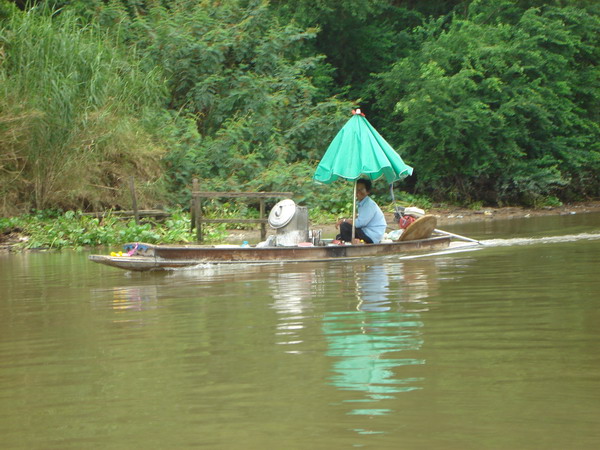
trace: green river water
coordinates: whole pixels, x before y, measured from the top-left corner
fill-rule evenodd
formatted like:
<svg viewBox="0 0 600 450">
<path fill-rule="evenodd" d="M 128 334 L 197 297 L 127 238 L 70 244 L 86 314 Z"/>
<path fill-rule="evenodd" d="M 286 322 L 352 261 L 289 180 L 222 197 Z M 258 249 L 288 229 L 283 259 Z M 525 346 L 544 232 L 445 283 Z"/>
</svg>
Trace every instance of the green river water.
<svg viewBox="0 0 600 450">
<path fill-rule="evenodd" d="M 600 449 L 600 214 L 581 214 L 466 224 L 447 229 L 486 242 L 479 250 L 406 258 L 386 258 L 347 262 L 205 267 L 161 273 L 131 273 L 88 262 L 86 252 L 0 254 L 0 449 L 54 449 L 109 448 L 121 449 L 190 448 L 243 449 Z"/>
</svg>

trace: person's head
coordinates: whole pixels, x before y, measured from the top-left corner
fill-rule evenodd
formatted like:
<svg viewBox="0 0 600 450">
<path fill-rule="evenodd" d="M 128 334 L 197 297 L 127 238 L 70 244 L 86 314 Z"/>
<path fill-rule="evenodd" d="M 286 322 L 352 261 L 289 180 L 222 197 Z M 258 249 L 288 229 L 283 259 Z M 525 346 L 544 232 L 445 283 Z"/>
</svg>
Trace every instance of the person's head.
<svg viewBox="0 0 600 450">
<path fill-rule="evenodd" d="M 371 180 L 362 178 L 356 181 L 356 196 L 359 201 L 363 200 L 364 198 L 370 194 L 372 186 Z"/>
</svg>

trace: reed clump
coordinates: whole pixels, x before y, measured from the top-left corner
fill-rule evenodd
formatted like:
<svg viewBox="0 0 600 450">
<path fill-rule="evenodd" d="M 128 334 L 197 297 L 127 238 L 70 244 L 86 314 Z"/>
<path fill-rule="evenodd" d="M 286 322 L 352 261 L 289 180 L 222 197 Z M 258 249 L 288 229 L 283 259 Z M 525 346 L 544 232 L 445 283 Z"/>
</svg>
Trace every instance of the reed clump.
<svg viewBox="0 0 600 450">
<path fill-rule="evenodd" d="M 166 102 L 167 92 L 161 71 L 135 54 L 135 49 L 120 44 L 117 35 L 102 30 L 93 24 L 82 25 L 76 16 L 65 12 L 58 14 L 48 10 L 37 14 L 17 12 L 0 23 L 0 199 L 0 215 L 13 214 L 35 208 L 91 209 L 129 207 L 131 201 L 127 190 L 130 177 L 135 176 L 138 189 L 138 202 L 142 206 L 158 201 L 165 191 L 161 181 L 161 162 L 165 149 L 156 133 L 160 123 L 159 107 Z"/>
</svg>

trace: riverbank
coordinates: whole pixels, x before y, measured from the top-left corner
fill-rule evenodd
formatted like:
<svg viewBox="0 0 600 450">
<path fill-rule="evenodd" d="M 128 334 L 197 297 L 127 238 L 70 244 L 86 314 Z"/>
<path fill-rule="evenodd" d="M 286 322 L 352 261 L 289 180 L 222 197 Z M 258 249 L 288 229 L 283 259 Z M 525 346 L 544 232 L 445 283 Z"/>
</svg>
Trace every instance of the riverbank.
<svg viewBox="0 0 600 450">
<path fill-rule="evenodd" d="M 540 209 L 519 207 L 485 208 L 477 210 L 455 207 L 440 207 L 428 209 L 426 213 L 436 216 L 440 228 L 446 225 L 483 221 L 516 219 L 540 216 L 582 214 L 600 212 L 600 201 L 589 201 L 555 207 L 545 207 Z M 237 242 L 241 240 L 247 240 L 254 243 L 260 240 L 260 230 L 230 230 L 226 240 L 230 242 Z M 324 236 L 334 235 L 336 231 L 334 224 L 318 224 L 310 227 L 322 230 Z M 386 213 L 387 223 L 391 225 L 394 221 L 392 213 Z"/>
<path fill-rule="evenodd" d="M 477 210 L 456 207 L 432 208 L 425 212 L 438 218 L 438 227 L 442 228 L 447 225 L 480 221 L 503 220 L 552 215 L 567 215 L 600 212 L 600 201 L 590 201 L 556 207 L 547 207 L 539 209 L 516 207 L 492 208 L 484 208 Z M 120 246 L 123 242 L 136 241 L 148 241 L 144 236 L 153 236 L 153 240 L 148 242 L 168 242 L 173 243 L 191 241 L 194 237 L 189 231 L 189 222 L 181 216 L 158 229 L 169 234 L 157 236 L 150 223 L 126 228 L 127 234 L 120 227 L 124 226 L 114 218 L 110 224 L 103 223 L 104 227 L 101 231 L 107 239 L 102 245 L 109 246 Z M 25 231 L 14 227 L 6 232 L 0 231 L 0 252 L 19 251 L 24 249 L 26 243 L 30 238 Z M 254 243 L 260 242 L 260 230 L 257 226 L 254 230 L 230 230 L 219 232 L 218 239 L 223 242 L 230 243 L 240 243 L 245 240 Z M 322 230 L 323 237 L 333 237 L 337 232 L 333 223 L 325 224 L 311 224 L 311 228 Z M 64 243 L 63 248 L 76 247 L 88 247 L 83 238 L 81 243 L 72 245 L 67 239 Z M 389 213 L 385 215 L 389 224 L 393 227 L 393 214 Z M 53 230 L 57 235 L 54 239 L 64 238 L 61 230 Z M 49 248 L 49 246 L 40 245 L 35 249 L 40 250 Z M 63 228 L 66 230 L 74 225 L 68 222 Z M 100 230 L 91 230 L 92 234 L 98 234 Z M 87 237 L 89 233 L 84 232 L 81 237 Z M 269 229 L 268 233 L 274 232 Z"/>
<path fill-rule="evenodd" d="M 579 214 L 595 212 L 600 212 L 600 201 L 590 201 L 556 207 L 547 207 L 538 209 L 519 207 L 484 208 L 480 210 L 473 210 L 461 208 L 433 208 L 427 212 L 436 216 L 440 225 L 471 222 L 486 220 L 502 220 L 518 218 L 525 218 L 537 216 L 560 215 Z"/>
</svg>

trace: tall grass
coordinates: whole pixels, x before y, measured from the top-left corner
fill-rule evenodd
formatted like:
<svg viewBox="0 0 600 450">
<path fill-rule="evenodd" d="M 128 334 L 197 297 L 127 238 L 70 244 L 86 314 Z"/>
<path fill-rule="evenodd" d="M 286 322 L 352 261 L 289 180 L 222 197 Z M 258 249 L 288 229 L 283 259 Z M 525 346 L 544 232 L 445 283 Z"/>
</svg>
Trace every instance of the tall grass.
<svg viewBox="0 0 600 450">
<path fill-rule="evenodd" d="M 130 201 L 126 189 L 129 176 L 135 176 L 141 189 L 139 201 L 144 205 L 161 195 L 160 160 L 164 151 L 156 137 L 157 113 L 167 94 L 160 71 L 147 65 L 144 60 L 119 44 L 118 37 L 93 25 L 84 25 L 67 11 L 58 14 L 46 9 L 32 9 L 24 12 L 15 12 L 0 25 L 0 198 L 0 213 L 6 214 L 24 211 L 33 207 L 39 209 L 50 207 L 74 208 L 127 207 Z"/>
</svg>

